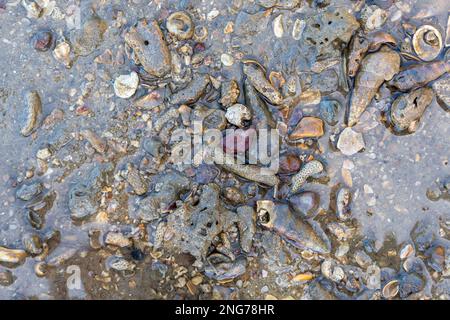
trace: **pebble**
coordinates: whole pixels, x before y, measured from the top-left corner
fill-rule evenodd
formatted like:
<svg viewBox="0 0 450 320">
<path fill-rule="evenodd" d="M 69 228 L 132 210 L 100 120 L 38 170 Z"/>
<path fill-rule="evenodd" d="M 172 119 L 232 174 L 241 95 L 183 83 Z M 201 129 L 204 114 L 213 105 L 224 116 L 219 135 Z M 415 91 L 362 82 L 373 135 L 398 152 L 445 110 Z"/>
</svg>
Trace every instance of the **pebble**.
<svg viewBox="0 0 450 320">
<path fill-rule="evenodd" d="M 314 117 L 303 117 L 289 137 L 290 140 L 296 140 L 306 138 L 319 138 L 324 135 L 324 124 L 322 120 L 318 118 Z"/>
<path fill-rule="evenodd" d="M 128 75 L 121 75 L 115 79 L 114 85 L 114 89 L 116 96 L 121 97 L 119 98 L 127 99 L 131 97 L 135 94 L 139 84 L 139 77 L 137 73 L 136 72 L 132 72 Z"/>
<path fill-rule="evenodd" d="M 51 31 L 44 30 L 40 30 L 33 35 L 32 40 L 32 44 L 34 49 L 41 52 L 45 52 L 51 49 L 54 40 L 53 35 Z"/>
<path fill-rule="evenodd" d="M 350 156 L 355 154 L 365 148 L 365 144 L 362 133 L 356 132 L 349 127 L 346 127 L 342 132 L 339 137 L 338 143 L 337 144 L 337 148 L 345 155 Z"/>
</svg>

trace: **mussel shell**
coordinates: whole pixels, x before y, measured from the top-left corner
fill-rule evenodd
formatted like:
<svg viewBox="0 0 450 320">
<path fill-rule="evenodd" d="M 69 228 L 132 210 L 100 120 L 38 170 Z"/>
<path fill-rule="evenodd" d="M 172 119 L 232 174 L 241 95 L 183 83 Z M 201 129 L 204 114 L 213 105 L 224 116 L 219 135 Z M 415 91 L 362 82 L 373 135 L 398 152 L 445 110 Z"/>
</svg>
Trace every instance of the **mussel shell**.
<svg viewBox="0 0 450 320">
<path fill-rule="evenodd" d="M 435 27 L 428 25 L 423 25 L 416 31 L 413 37 L 413 46 L 414 50 L 420 59 L 424 61 L 431 61 L 437 58 L 441 51 L 443 47 L 443 42 L 441 34 Z M 433 42 L 427 41 L 427 37 L 431 34 L 433 37 Z"/>
</svg>

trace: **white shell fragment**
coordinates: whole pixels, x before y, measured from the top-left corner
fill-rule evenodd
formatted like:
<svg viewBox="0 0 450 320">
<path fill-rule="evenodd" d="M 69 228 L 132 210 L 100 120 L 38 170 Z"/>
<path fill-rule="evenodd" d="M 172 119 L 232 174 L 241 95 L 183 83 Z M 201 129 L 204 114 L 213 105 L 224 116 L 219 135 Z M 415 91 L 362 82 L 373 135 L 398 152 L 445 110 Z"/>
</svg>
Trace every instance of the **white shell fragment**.
<svg viewBox="0 0 450 320">
<path fill-rule="evenodd" d="M 245 125 L 245 121 L 247 121 L 251 120 L 252 116 L 250 109 L 244 105 L 240 104 L 235 104 L 227 109 L 226 116 L 227 120 L 232 124 L 237 126 L 238 127 L 244 127 Z"/>
<path fill-rule="evenodd" d="M 362 150 L 365 146 L 364 140 L 362 134 L 353 130 L 349 126 L 342 131 L 339 137 L 338 143 L 337 144 L 337 148 L 345 155 L 350 156 L 355 154 Z"/>
<path fill-rule="evenodd" d="M 277 38 L 282 38 L 284 33 L 283 22 L 283 16 L 280 14 L 274 19 L 273 24 L 273 29 L 274 33 Z"/>
<path fill-rule="evenodd" d="M 137 72 L 133 72 L 128 75 L 122 75 L 116 78 L 115 82 L 114 83 L 114 90 L 116 95 L 121 98 L 126 99 L 132 97 L 135 93 L 138 87 L 139 83 L 139 78 Z"/>
<path fill-rule="evenodd" d="M 304 20 L 296 19 L 296 22 L 295 20 L 293 28 L 292 32 L 292 36 L 294 40 L 300 40 L 303 34 L 303 32 L 306 26 L 306 22 Z"/>
<path fill-rule="evenodd" d="M 223 65 L 228 67 L 233 65 L 234 63 L 234 59 L 231 55 L 224 53 L 221 56 L 221 61 Z"/>
</svg>

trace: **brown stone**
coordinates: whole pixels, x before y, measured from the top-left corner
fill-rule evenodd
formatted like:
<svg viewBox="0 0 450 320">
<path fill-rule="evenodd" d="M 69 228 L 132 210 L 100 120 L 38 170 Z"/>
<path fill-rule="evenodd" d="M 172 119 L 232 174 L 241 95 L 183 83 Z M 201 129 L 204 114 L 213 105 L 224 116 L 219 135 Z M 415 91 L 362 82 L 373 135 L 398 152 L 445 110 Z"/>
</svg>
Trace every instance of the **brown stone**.
<svg viewBox="0 0 450 320">
<path fill-rule="evenodd" d="M 296 140 L 304 138 L 318 138 L 324 135 L 324 124 L 322 120 L 318 118 L 314 117 L 303 117 L 289 136 L 290 140 Z"/>
</svg>

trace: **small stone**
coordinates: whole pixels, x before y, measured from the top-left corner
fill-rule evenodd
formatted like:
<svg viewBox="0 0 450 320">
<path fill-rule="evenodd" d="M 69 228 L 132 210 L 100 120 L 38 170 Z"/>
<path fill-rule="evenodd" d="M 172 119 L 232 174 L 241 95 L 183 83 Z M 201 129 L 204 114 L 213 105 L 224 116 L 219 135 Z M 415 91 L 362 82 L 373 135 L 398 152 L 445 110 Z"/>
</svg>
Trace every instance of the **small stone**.
<svg viewBox="0 0 450 320">
<path fill-rule="evenodd" d="M 345 155 L 350 156 L 355 154 L 365 148 L 365 145 L 362 133 L 357 132 L 353 131 L 350 127 L 345 128 L 339 136 L 339 139 L 337 144 L 337 148 Z"/>
<path fill-rule="evenodd" d="M 234 64 L 234 60 L 233 56 L 230 55 L 226 53 L 223 53 L 221 56 L 221 61 L 223 65 L 228 67 L 233 65 Z"/>
<path fill-rule="evenodd" d="M 290 140 L 296 140 L 306 138 L 319 138 L 324 135 L 324 124 L 322 120 L 318 118 L 314 117 L 303 117 L 289 137 Z"/>
<path fill-rule="evenodd" d="M 114 90 L 116 95 L 121 98 L 126 99 L 132 97 L 135 93 L 139 84 L 139 78 L 137 73 L 136 72 L 132 72 L 128 75 L 122 75 L 116 78 L 115 82 L 114 83 Z"/>
<path fill-rule="evenodd" d="M 41 30 L 34 34 L 32 38 L 32 44 L 35 50 L 42 52 L 46 52 L 47 51 L 52 47 L 53 43 L 53 36 L 52 32 L 45 30 Z"/>
<path fill-rule="evenodd" d="M 297 172 L 299 171 L 301 166 L 302 162 L 298 156 L 291 154 L 287 154 L 289 155 L 282 155 L 280 158 L 280 167 L 279 172 L 287 174 Z"/>
<path fill-rule="evenodd" d="M 250 121 L 252 118 L 252 114 L 249 108 L 244 105 L 240 104 L 236 104 L 227 109 L 226 115 L 225 115 L 228 121 L 228 122 L 241 128 L 245 126 L 246 125 L 246 121 Z"/>
</svg>

